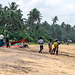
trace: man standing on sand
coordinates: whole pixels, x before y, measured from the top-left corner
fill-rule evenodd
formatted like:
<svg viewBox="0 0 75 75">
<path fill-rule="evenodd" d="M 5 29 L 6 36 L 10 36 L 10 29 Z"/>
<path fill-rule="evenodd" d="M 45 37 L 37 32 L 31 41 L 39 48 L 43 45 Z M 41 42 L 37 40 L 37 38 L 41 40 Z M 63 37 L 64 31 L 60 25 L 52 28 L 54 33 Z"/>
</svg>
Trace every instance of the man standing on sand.
<svg viewBox="0 0 75 75">
<path fill-rule="evenodd" d="M 69 45 L 69 41 L 67 41 L 67 45 Z"/>
<path fill-rule="evenodd" d="M 6 41 L 7 49 L 9 47 L 10 49 L 9 40 L 9 35 L 6 31 Z"/>
<path fill-rule="evenodd" d="M 58 55 L 59 47 L 60 42 L 57 40 L 59 39 L 56 40 L 58 45 L 57 46 L 56 55 Z"/>
<path fill-rule="evenodd" d="M 50 55 L 52 52 L 52 43 L 53 45 L 52 40 L 51 38 L 49 42 L 48 41 L 49 51 Z"/>
<path fill-rule="evenodd" d="M 3 33 L 1 33 L 0 38 L 0 46 L 3 46 L 3 37 L 4 39 Z"/>
<path fill-rule="evenodd" d="M 42 37 L 40 37 L 40 41 L 39 39 L 37 43 L 40 44 L 40 49 L 39 53 L 41 53 L 43 49 L 43 45 L 44 41 Z"/>
</svg>

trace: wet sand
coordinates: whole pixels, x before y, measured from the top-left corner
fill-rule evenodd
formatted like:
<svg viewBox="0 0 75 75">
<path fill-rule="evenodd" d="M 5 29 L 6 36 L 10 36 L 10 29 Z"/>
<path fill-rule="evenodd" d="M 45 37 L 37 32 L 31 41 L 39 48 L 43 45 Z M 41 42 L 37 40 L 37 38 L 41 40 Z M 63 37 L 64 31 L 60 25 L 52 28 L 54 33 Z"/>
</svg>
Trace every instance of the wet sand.
<svg viewBox="0 0 75 75">
<path fill-rule="evenodd" d="M 59 48 L 59 55 L 52 55 L 48 53 L 48 46 L 46 45 L 44 45 L 44 49 L 42 53 L 38 53 L 39 49 L 39 45 L 29 45 L 30 48 L 0 48 L 0 75 L 75 75 L 75 45 L 60 45 Z"/>
</svg>

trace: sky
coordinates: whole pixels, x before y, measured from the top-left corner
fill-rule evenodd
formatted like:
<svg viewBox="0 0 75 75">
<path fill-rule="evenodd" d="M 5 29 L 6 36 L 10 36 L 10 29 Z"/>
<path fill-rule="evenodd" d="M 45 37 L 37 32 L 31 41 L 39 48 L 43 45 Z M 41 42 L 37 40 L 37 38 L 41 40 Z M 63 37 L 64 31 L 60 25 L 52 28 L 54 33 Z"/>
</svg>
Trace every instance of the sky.
<svg viewBox="0 0 75 75">
<path fill-rule="evenodd" d="M 27 18 L 27 14 L 30 13 L 28 12 L 35 8 L 37 8 L 40 12 L 43 17 L 42 18 L 42 22 L 46 21 L 50 24 L 52 24 L 52 17 L 53 19 L 56 15 L 58 18 L 58 22 L 56 23 L 61 24 L 63 22 L 65 22 L 65 24 L 69 24 L 73 26 L 74 24 L 75 26 L 75 0 L 6 0 L 8 1 L 4 0 L 0 0 L 0 4 L 2 4 L 4 6 L 8 6 L 8 2 L 11 3 L 11 2 L 15 2 L 19 5 L 18 9 L 19 7 L 22 11 L 24 19 L 25 18 Z"/>
</svg>

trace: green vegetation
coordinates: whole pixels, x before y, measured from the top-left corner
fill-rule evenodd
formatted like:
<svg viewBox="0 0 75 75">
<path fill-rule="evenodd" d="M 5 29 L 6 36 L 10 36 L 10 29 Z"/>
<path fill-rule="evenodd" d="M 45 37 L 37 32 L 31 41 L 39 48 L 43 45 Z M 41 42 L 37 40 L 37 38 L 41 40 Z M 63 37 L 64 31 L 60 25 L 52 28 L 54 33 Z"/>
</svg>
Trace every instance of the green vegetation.
<svg viewBox="0 0 75 75">
<path fill-rule="evenodd" d="M 69 45 L 75 45 L 75 43 L 69 43 Z M 65 43 L 63 43 L 63 45 L 68 45 Z"/>
<path fill-rule="evenodd" d="M 10 39 L 15 40 L 15 41 L 18 40 L 22 39 L 27 38 L 27 41 L 30 42 L 36 43 L 41 35 L 46 43 L 47 42 L 50 41 L 48 40 L 52 38 L 53 40 L 57 38 L 61 41 L 65 41 L 65 43 L 68 39 L 71 40 L 73 41 L 71 42 L 75 42 L 75 24 L 73 27 L 69 24 L 65 24 L 65 22 L 61 23 L 61 25 L 57 24 L 58 18 L 56 15 L 53 19 L 52 17 L 52 21 L 54 23 L 50 25 L 47 21 L 45 21 L 41 23 L 41 19 L 43 18 L 40 12 L 41 11 L 37 11 L 39 10 L 35 8 L 30 11 L 28 15 L 27 13 L 28 18 L 26 19 L 27 18 L 22 18 L 23 16 L 21 9 L 18 9 L 18 5 L 14 2 L 10 3 L 12 4 L 9 3 L 9 6 L 7 6 L 3 7 L 1 3 L 0 6 L 0 33 L 2 33 L 3 31 L 4 35 L 6 31 L 7 32 L 10 34 Z"/>
</svg>

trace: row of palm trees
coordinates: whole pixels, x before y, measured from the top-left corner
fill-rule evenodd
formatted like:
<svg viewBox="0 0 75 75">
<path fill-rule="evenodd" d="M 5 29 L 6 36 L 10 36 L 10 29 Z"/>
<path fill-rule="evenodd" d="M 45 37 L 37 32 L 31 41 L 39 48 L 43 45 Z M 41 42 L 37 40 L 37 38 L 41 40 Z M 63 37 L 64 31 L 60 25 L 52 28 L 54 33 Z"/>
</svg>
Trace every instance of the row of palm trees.
<svg viewBox="0 0 75 75">
<path fill-rule="evenodd" d="M 19 29 L 19 26 L 21 28 L 23 24 L 23 17 L 22 19 L 23 14 L 20 12 L 22 12 L 19 8 L 18 10 L 18 5 L 14 2 L 10 3 L 12 4 L 9 3 L 9 7 L 5 6 L 4 9 L 0 3 L 0 14 L 1 12 L 0 17 L 0 26 L 6 27 L 6 30 L 11 31 L 9 30 L 15 29 Z"/>
<path fill-rule="evenodd" d="M 30 11 L 28 15 L 27 13 L 28 18 L 26 19 L 27 18 L 22 18 L 23 16 L 22 11 L 17 7 L 20 5 L 18 5 L 14 2 L 11 3 L 7 3 L 10 5 L 8 6 L 2 7 L 1 3 L 0 6 L 0 31 L 4 32 L 8 31 L 12 33 L 13 33 L 13 35 L 18 32 L 18 34 L 20 30 L 21 31 L 20 34 L 22 37 L 22 34 L 25 34 L 25 36 L 23 36 L 28 38 L 29 36 L 29 40 L 31 38 L 35 39 L 34 38 L 38 39 L 38 37 L 42 36 L 46 39 L 48 40 L 50 37 L 54 39 L 57 37 L 58 38 L 61 40 L 62 39 L 64 40 L 65 38 L 65 40 L 69 38 L 70 39 L 71 37 L 74 41 L 75 39 L 73 39 L 75 28 L 75 26 L 73 27 L 72 28 L 70 24 L 65 24 L 64 22 L 60 25 L 56 24 L 58 20 L 58 18 L 56 15 L 53 19 L 52 17 L 52 21 L 53 23 L 51 25 L 46 21 L 42 23 L 41 22 L 42 16 L 40 12 L 41 11 L 37 11 L 39 10 L 35 8 Z M 18 35 L 16 35 L 12 37 L 16 37 L 15 36 L 19 38 Z"/>
</svg>

